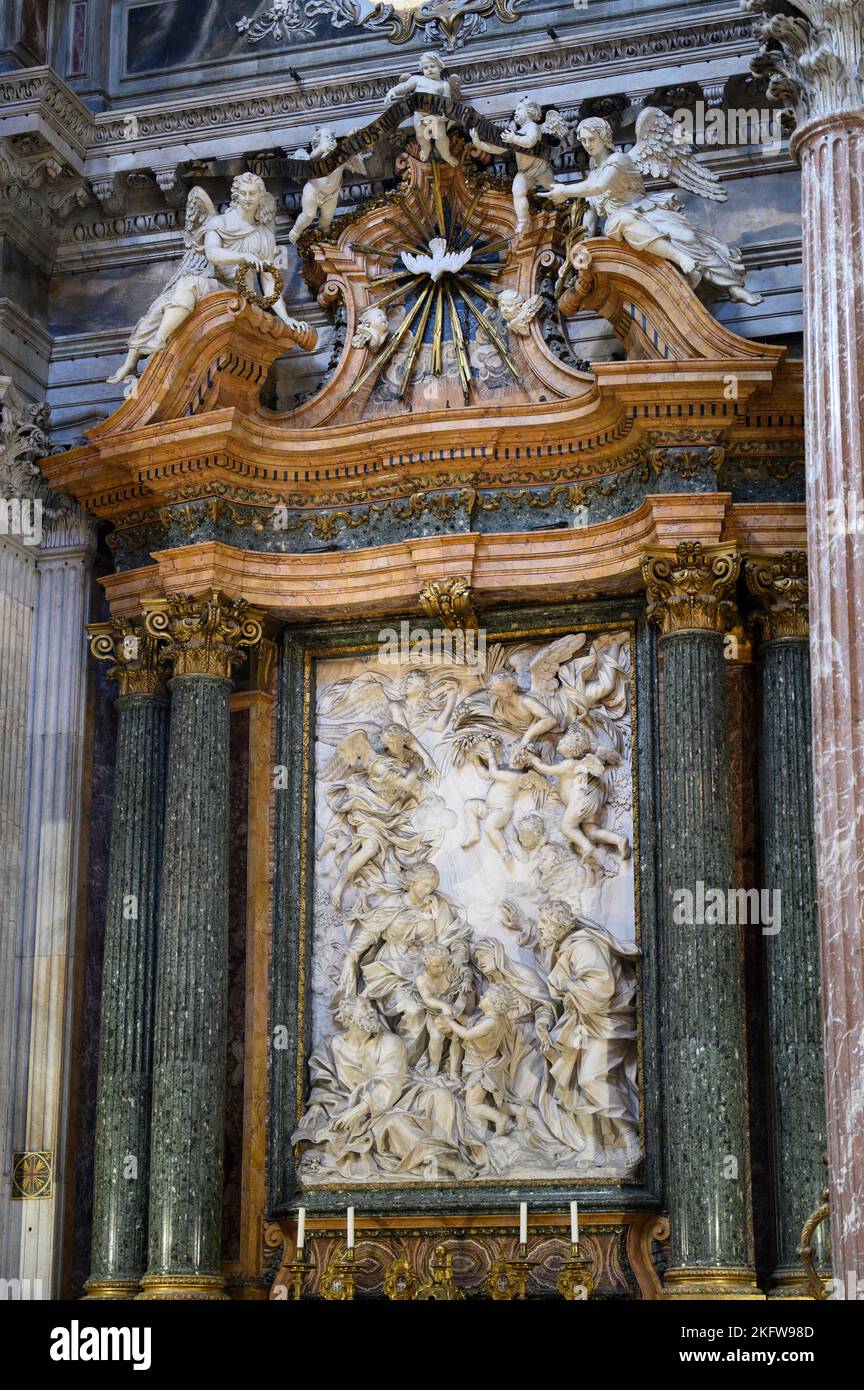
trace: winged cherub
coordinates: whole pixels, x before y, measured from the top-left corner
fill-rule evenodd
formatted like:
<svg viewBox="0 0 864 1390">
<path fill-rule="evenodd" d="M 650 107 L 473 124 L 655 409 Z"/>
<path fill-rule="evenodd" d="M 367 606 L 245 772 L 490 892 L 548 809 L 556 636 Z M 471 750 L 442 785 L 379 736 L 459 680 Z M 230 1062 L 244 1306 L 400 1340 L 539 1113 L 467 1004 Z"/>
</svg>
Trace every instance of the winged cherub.
<svg viewBox="0 0 864 1390">
<path fill-rule="evenodd" d="M 184 232 L 185 255 L 167 285 L 133 329 L 126 357 L 120 367 L 107 379 L 111 385 L 126 380 L 134 382 L 138 360 L 165 348 L 202 298 L 221 289 L 232 288 L 236 269 L 243 262 L 249 262 L 260 274 L 264 294 L 272 293 L 273 277 L 263 270 L 265 264 L 275 265 L 280 256 L 275 235 L 276 203 L 259 176 L 248 172 L 235 177 L 231 189 L 231 205 L 224 214 L 217 214 L 214 204 L 203 188 L 193 187 L 187 199 Z M 273 312 L 299 335 L 308 329 L 290 317 L 280 296 L 273 306 Z"/>
<path fill-rule="evenodd" d="M 346 170 L 361 175 L 365 174 L 365 162 L 362 155 L 354 155 L 327 174 L 309 179 L 304 185 L 301 196 L 301 211 L 288 234 L 288 239 L 293 245 L 297 242 L 304 231 L 314 223 L 317 216 L 320 231 L 325 232 L 329 229 L 336 211 Z M 328 127 L 319 127 L 315 130 L 309 151 L 303 148 L 297 150 L 294 157 L 299 159 L 313 161 L 324 159 L 336 148 L 338 141 L 334 132 Z"/>
<path fill-rule="evenodd" d="M 502 730 L 519 736 L 519 747 L 525 748 L 561 728 L 567 717 L 566 701 L 559 677 L 559 671 L 587 642 L 586 634 L 566 635 L 544 646 L 529 660 L 530 690 L 523 691 L 516 667 L 522 664 L 519 651 L 510 653 L 506 665 L 495 663 L 484 677 L 483 690 L 464 699 L 455 709 L 451 739 L 459 746 L 466 741 L 466 736 L 477 733 L 500 735 Z"/>
<path fill-rule="evenodd" d="M 444 64 L 436 53 L 424 53 L 420 60 L 420 76 L 404 74 L 397 85 L 387 92 L 386 105 L 416 93 L 425 93 L 458 101 L 461 89 L 458 78 L 454 75 L 444 78 Z M 420 152 L 420 159 L 424 162 L 429 160 L 433 144 L 442 160 L 451 165 L 459 164 L 450 149 L 448 127 L 451 123 L 445 115 L 416 111 L 413 115 L 413 125 Z"/>
<path fill-rule="evenodd" d="M 605 235 L 651 253 L 676 265 L 694 288 L 704 280 L 728 292 L 730 299 L 750 305 L 761 303 L 761 296 L 745 289 L 745 269 L 741 252 L 689 223 L 675 194 L 646 194 L 645 176 L 671 178 L 679 187 L 713 201 L 724 201 L 728 195 L 715 174 L 696 161 L 691 143 L 682 139 L 672 119 L 656 108 L 645 108 L 636 122 L 636 145 L 627 153 L 615 150 L 611 128 L 605 120 L 593 117 L 579 123 L 576 135 L 591 158 L 588 177 L 570 184 L 555 183 L 541 195 L 558 204 L 575 198 L 587 200 L 590 210 L 584 225 L 594 235 L 600 218 L 605 219 Z"/>
<path fill-rule="evenodd" d="M 507 325 L 509 331 L 519 336 L 527 336 L 530 331 L 530 324 L 542 307 L 543 301 L 542 295 L 538 294 L 527 297 L 513 287 L 500 292 L 497 297 L 498 309 Z"/>
<path fill-rule="evenodd" d="M 491 154 L 505 154 L 508 148 L 514 150 L 517 170 L 512 183 L 512 198 L 517 217 L 517 234 L 527 230 L 531 223 L 529 204 L 529 194 L 536 189 L 550 189 L 555 187 L 551 163 L 543 154 L 534 152 L 544 135 L 553 134 L 563 141 L 569 135 L 570 127 L 556 110 L 549 111 L 541 126 L 542 109 L 537 102 L 525 97 L 517 105 L 510 123 L 500 132 L 501 145 L 488 143 L 482 140 L 476 128 L 470 131 L 472 143 L 477 148 Z"/>
</svg>

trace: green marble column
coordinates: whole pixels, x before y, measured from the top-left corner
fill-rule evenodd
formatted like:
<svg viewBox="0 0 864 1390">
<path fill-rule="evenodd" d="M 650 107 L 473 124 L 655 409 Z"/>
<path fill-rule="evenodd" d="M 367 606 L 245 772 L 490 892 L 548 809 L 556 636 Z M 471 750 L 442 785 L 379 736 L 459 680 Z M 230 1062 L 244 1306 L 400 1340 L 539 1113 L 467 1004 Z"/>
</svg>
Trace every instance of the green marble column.
<svg viewBox="0 0 864 1390">
<path fill-rule="evenodd" d="M 262 625 L 242 600 L 229 600 L 215 590 L 199 597 L 178 596 L 145 604 L 147 632 L 166 643 L 165 654 L 172 667 L 171 718 L 159 915 L 159 955 L 155 1024 L 149 1210 L 149 1262 L 140 1297 L 147 1299 L 216 1299 L 225 1297 L 220 1265 L 223 1164 L 227 988 L 229 706 L 232 668 L 242 659 L 242 650 L 261 639 Z"/>
<path fill-rule="evenodd" d="M 775 1267 L 770 1297 L 808 1297 L 808 1287 L 797 1251 L 805 1218 L 819 1206 L 826 1179 L 821 1157 L 826 1148 L 822 1029 L 820 1002 L 819 941 L 815 867 L 807 561 L 806 552 L 790 551 L 779 557 L 749 557 L 746 566 L 747 585 L 762 605 L 754 620 L 762 636 L 762 712 L 760 785 L 764 887 L 780 893 L 779 931 L 765 937 L 768 1050 L 772 1124 Z M 826 1264 L 824 1245 L 817 1251 L 822 1264 Z"/>
<path fill-rule="evenodd" d="M 116 753 L 104 947 L 95 1146 L 91 1273 L 85 1289 L 87 1298 L 134 1298 L 146 1268 L 149 1141 L 159 868 L 162 842 L 169 704 L 155 642 L 136 624 L 120 619 L 87 627 L 93 656 L 113 663 L 108 677 L 118 682 Z"/>
<path fill-rule="evenodd" d="M 706 923 L 699 892 L 734 887 L 735 866 L 729 792 L 730 772 L 726 723 L 724 632 L 735 619 L 734 595 L 741 559 L 732 549 L 687 542 L 670 551 L 649 551 L 642 563 L 649 598 L 648 617 L 659 625 L 663 673 L 661 727 L 661 832 L 663 863 L 661 1007 L 664 1048 L 665 1149 L 666 1192 L 670 1223 L 671 1264 L 664 1281 L 664 1297 L 707 1300 L 760 1298 L 749 1255 L 744 1076 L 745 1072 L 738 927 Z"/>
</svg>

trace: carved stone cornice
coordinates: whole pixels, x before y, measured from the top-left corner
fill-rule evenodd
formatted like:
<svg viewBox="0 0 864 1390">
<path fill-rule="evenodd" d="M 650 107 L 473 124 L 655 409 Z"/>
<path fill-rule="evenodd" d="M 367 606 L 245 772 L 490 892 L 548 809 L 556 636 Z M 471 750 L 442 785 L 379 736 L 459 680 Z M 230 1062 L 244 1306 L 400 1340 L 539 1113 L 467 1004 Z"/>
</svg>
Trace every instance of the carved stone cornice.
<svg viewBox="0 0 864 1390">
<path fill-rule="evenodd" d="M 165 658 L 172 666 L 174 676 L 212 676 L 230 680 L 233 669 L 242 662 L 245 648 L 253 647 L 261 640 L 263 629 L 262 617 L 252 610 L 244 599 L 230 598 L 218 589 L 212 588 L 197 596 L 178 594 L 165 598 L 145 600 L 142 604 L 146 632 L 157 641 L 165 643 Z"/>
<path fill-rule="evenodd" d="M 477 629 L 479 623 L 473 607 L 471 584 L 466 576 L 449 576 L 441 579 L 424 581 L 419 594 L 419 604 L 425 615 L 449 630 Z"/>
<path fill-rule="evenodd" d="M 748 555 L 745 562 L 745 575 L 749 591 L 760 601 L 762 608 L 753 614 L 751 620 L 764 642 L 780 640 L 807 640 L 809 636 L 808 578 L 808 557 L 804 550 L 788 550 L 778 557 Z"/>
<path fill-rule="evenodd" d="M 116 680 L 120 696 L 141 695 L 156 697 L 166 695 L 166 656 L 159 642 L 147 633 L 142 621 L 119 617 L 100 623 L 88 624 L 86 628 L 91 653 L 95 659 L 113 663 L 107 673 L 109 680 Z"/>
<path fill-rule="evenodd" d="M 647 618 L 659 627 L 663 636 L 692 631 L 723 633 L 738 619 L 734 594 L 741 567 L 741 557 L 732 546 L 704 546 L 700 541 L 684 541 L 673 550 L 651 550 L 643 555 L 641 565 L 648 596 Z"/>
<path fill-rule="evenodd" d="M 768 96 L 791 107 L 799 124 L 841 112 L 860 110 L 864 105 L 864 15 L 860 0 L 742 0 L 742 8 L 754 16 L 754 31 L 763 51 L 751 61 L 751 69 L 758 76 L 769 76 Z"/>
</svg>

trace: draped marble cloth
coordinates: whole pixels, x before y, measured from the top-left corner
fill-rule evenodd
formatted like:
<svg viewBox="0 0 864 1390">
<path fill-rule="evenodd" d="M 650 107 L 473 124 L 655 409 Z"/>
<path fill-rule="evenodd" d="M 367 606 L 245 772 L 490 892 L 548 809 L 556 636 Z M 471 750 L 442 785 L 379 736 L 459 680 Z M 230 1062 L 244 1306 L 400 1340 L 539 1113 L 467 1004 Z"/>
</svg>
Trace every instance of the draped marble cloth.
<svg viewBox="0 0 864 1390">
<path fill-rule="evenodd" d="M 383 1030 L 357 1044 L 343 1033 L 312 1052 L 309 1064 L 311 1083 L 308 1110 L 291 1140 L 318 1145 L 323 1164 L 349 1179 L 360 1180 L 373 1179 L 383 1173 L 435 1176 L 436 1169 L 460 1178 L 473 1177 L 485 1164 L 482 1142 L 465 1133 L 463 1110 L 454 1091 L 442 1083 L 410 1080 L 406 1045 L 398 1035 Z M 333 1128 L 333 1120 L 360 1103 L 364 1099 L 372 1112 L 357 1118 L 345 1131 Z"/>
<path fill-rule="evenodd" d="M 599 925 L 585 924 L 569 935 L 559 948 L 548 979 L 549 990 L 562 1004 L 562 1014 L 551 1036 L 559 1052 L 551 1068 L 556 1100 L 570 1112 L 632 1120 L 636 1118 L 636 1059 L 635 972 L 625 962 L 635 961 L 639 954 L 638 947 L 622 942 Z"/>
</svg>

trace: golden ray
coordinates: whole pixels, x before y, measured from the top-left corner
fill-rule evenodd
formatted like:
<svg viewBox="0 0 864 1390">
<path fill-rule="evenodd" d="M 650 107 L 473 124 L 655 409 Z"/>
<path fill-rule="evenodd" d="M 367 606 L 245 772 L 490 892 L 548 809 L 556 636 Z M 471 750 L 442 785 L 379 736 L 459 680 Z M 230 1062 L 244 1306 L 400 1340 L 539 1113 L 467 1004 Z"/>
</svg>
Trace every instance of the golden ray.
<svg viewBox="0 0 864 1390">
<path fill-rule="evenodd" d="M 446 237 L 447 233 L 443 202 L 441 190 L 439 166 L 437 162 L 432 162 L 433 184 L 433 193 L 435 212 L 441 237 Z"/>
<path fill-rule="evenodd" d="M 428 243 L 430 233 L 428 225 L 425 228 L 411 209 L 407 206 L 407 201 L 403 201 L 399 206 L 419 235 L 422 243 Z"/>
<path fill-rule="evenodd" d="M 433 375 L 440 375 L 442 371 L 443 308 L 443 287 L 439 284 L 437 288 L 434 325 L 433 330 L 433 345 L 431 363 L 431 371 Z"/>
<path fill-rule="evenodd" d="M 509 239 L 503 236 L 494 239 L 482 246 L 476 246 L 474 249 L 474 258 L 491 253 L 509 247 Z"/>
<path fill-rule="evenodd" d="M 406 268 L 400 271 L 388 272 L 369 277 L 369 284 L 378 284 L 391 283 L 403 278 L 409 278 L 415 273 L 410 271 Z"/>
<path fill-rule="evenodd" d="M 357 250 L 369 256 L 373 256 L 380 259 L 386 258 L 397 259 L 403 249 L 419 254 L 425 254 L 425 251 L 413 246 L 392 248 L 388 247 L 376 247 L 361 241 L 353 241 L 349 243 L 350 250 Z"/>
<path fill-rule="evenodd" d="M 415 330 L 412 344 L 404 368 L 398 394 L 399 400 L 404 397 L 418 355 L 422 346 L 426 328 L 435 295 L 435 286 L 431 284 L 425 292 L 425 305 L 418 326 Z"/>
<path fill-rule="evenodd" d="M 393 336 L 355 382 L 348 392 L 347 399 L 357 392 L 373 373 L 377 375 L 389 359 L 393 356 L 410 329 L 431 290 L 431 285 L 429 290 L 419 297 Z"/>
<path fill-rule="evenodd" d="M 371 303 L 368 307 L 382 307 L 395 301 L 402 297 L 418 283 L 422 277 L 418 276 L 413 276 L 411 280 Z"/>
<path fill-rule="evenodd" d="M 511 357 L 503 340 L 489 321 L 486 316 L 472 301 L 466 291 L 466 282 L 459 276 L 454 276 L 455 282 L 461 297 L 487 337 L 493 344 L 511 373 L 517 381 L 521 379 L 517 368 Z"/>
<path fill-rule="evenodd" d="M 499 265 L 491 265 L 487 266 L 477 264 L 472 261 L 467 263 L 464 269 L 471 271 L 472 277 L 477 275 L 489 277 L 499 277 L 503 272 L 505 266 Z"/>
<path fill-rule="evenodd" d="M 470 221 L 476 209 L 484 190 L 481 186 L 476 192 L 462 218 L 462 230 L 455 246 L 457 251 L 462 249 L 468 239 L 470 231 Z"/>
<path fill-rule="evenodd" d="M 452 335 L 456 351 L 458 367 L 462 385 L 463 395 L 467 402 L 471 378 L 470 358 L 466 349 L 462 327 L 457 315 L 455 303 L 449 285 L 445 283 L 445 289 L 450 317 Z"/>
</svg>

